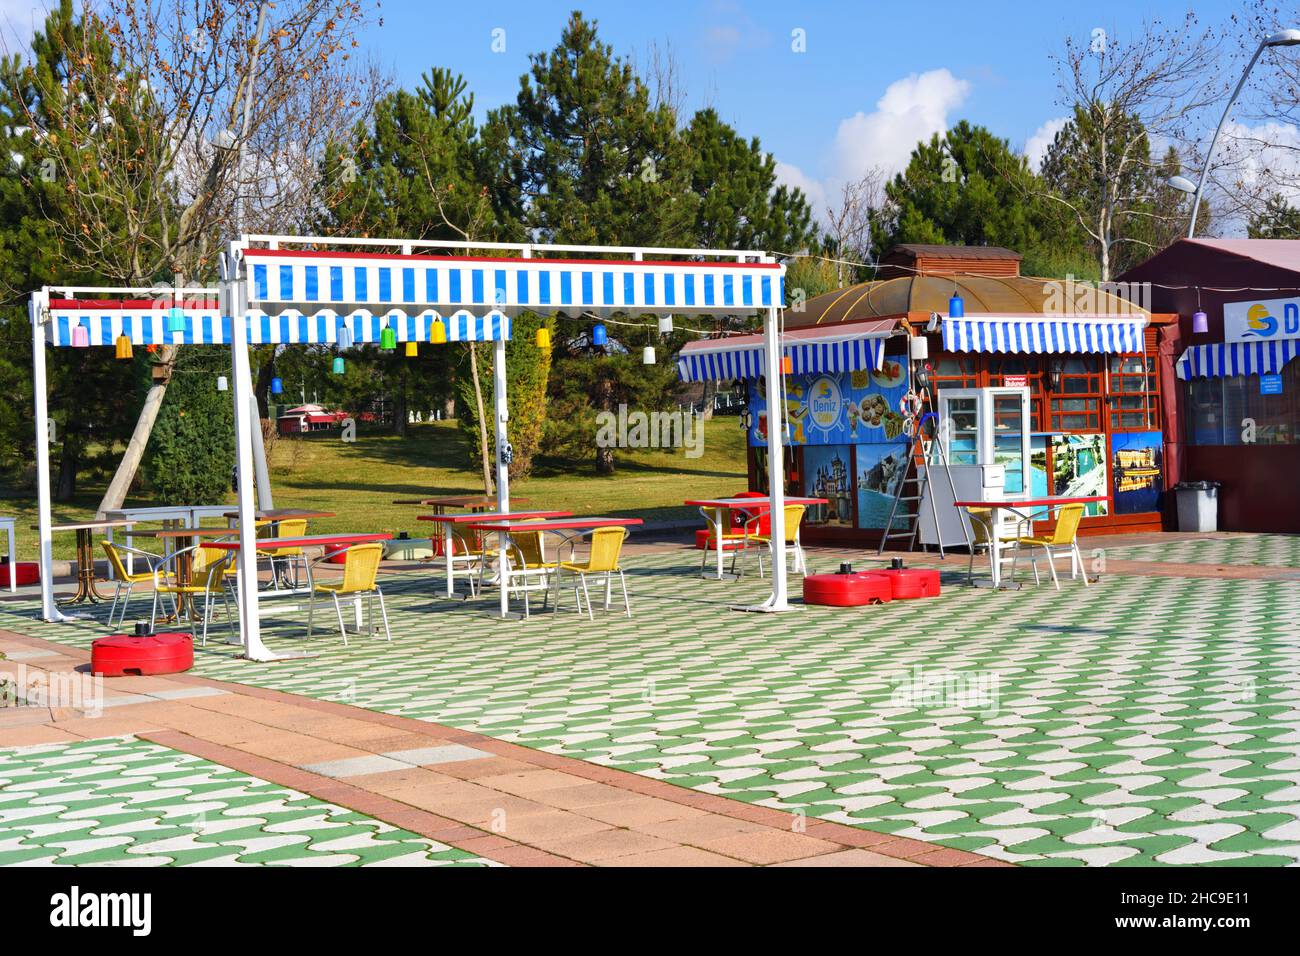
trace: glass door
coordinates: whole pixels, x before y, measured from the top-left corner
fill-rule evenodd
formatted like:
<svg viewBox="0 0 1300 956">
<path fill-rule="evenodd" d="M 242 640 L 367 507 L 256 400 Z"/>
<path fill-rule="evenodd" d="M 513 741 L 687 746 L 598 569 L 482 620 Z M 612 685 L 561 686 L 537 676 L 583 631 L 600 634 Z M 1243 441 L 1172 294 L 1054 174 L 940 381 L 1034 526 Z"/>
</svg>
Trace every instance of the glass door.
<svg viewBox="0 0 1300 956">
<path fill-rule="evenodd" d="M 992 436 L 991 463 L 1004 466 L 1004 491 L 1017 494 L 1027 491 L 1025 476 L 1028 472 L 1030 451 L 1029 397 L 1027 388 L 992 388 L 988 390 L 991 406 Z"/>
<path fill-rule="evenodd" d="M 981 410 L 978 389 L 964 389 L 950 390 L 940 390 L 940 432 L 948 462 L 952 465 L 974 465 L 980 463 Z"/>
</svg>

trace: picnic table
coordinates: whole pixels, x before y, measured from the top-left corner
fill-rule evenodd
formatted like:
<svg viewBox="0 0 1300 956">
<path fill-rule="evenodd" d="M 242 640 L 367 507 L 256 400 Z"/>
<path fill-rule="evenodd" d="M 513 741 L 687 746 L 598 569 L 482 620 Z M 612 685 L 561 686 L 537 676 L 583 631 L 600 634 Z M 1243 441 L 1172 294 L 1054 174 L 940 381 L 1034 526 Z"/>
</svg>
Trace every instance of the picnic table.
<svg viewBox="0 0 1300 956">
<path fill-rule="evenodd" d="M 60 607 L 84 603 L 98 603 L 108 600 L 96 590 L 95 561 L 93 549 L 94 532 L 127 526 L 132 522 L 120 520 L 94 520 L 53 525 L 49 528 L 51 532 L 75 531 L 76 536 L 77 589 L 72 597 L 59 602 Z M 40 531 L 40 525 L 33 525 L 31 530 Z"/>
<path fill-rule="evenodd" d="M 477 512 L 482 512 L 497 506 L 497 499 L 493 496 L 475 494 L 465 495 L 393 500 L 394 505 L 419 505 L 432 507 L 435 514 L 443 514 L 449 509 L 459 509 Z M 530 499 L 522 497 L 515 497 L 510 500 L 516 503 L 527 503 Z"/>
<path fill-rule="evenodd" d="M 15 524 L 17 519 L 13 517 L 0 516 L 0 527 L 6 531 L 8 547 L 7 554 L 10 579 L 10 592 L 16 591 L 17 570 L 16 565 Z"/>
<path fill-rule="evenodd" d="M 724 513 L 732 511 L 742 511 L 757 515 L 770 510 L 770 498 L 746 497 L 686 500 L 685 505 L 698 507 L 708 521 L 707 511 L 713 511 L 715 535 L 727 526 L 724 520 Z M 716 571 L 714 578 L 718 580 L 726 580 L 736 577 L 723 572 L 723 549 L 721 540 L 716 540 L 715 544 L 716 558 Z M 784 503 L 809 506 L 828 504 L 828 499 L 823 498 L 786 496 Z"/>
<path fill-rule="evenodd" d="M 442 525 L 442 549 L 446 570 L 446 597 L 456 597 L 454 586 L 454 564 L 453 527 L 459 525 L 471 526 L 484 520 L 539 519 L 569 517 L 573 513 L 566 511 L 512 511 L 507 513 L 497 512 L 492 513 L 452 514 L 441 512 L 429 515 L 419 515 L 416 520 L 434 522 Z"/>
<path fill-rule="evenodd" d="M 475 531 L 498 534 L 498 542 L 500 569 L 500 616 L 508 619 L 511 615 L 509 609 L 509 537 L 514 532 L 536 532 L 540 533 L 589 530 L 600 527 L 613 526 L 627 527 L 644 524 L 640 518 L 599 517 L 573 517 L 569 516 L 540 520 L 521 520 L 514 516 L 487 517 L 480 516 L 479 521 L 468 525 Z"/>
<path fill-rule="evenodd" d="M 137 523 L 161 523 L 164 528 L 175 528 L 185 526 L 197 527 L 205 517 L 220 517 L 229 509 L 229 505 L 177 505 L 175 506 L 147 506 L 112 509 L 103 512 L 103 519 L 108 520 L 121 520 L 129 522 L 128 529 Z M 126 556 L 126 566 L 128 573 L 134 572 L 134 556 L 128 552 Z M 105 536 L 110 543 L 114 540 L 113 530 L 109 529 Z M 110 568 L 110 579 L 114 576 Z"/>
<path fill-rule="evenodd" d="M 1075 503 L 1094 503 L 1108 501 L 1107 496 L 1023 496 L 988 500 L 961 500 L 953 502 L 955 507 L 966 509 L 971 520 L 982 520 L 969 515 L 969 509 L 987 509 L 990 513 L 988 520 L 988 543 L 991 568 L 991 588 L 1001 588 L 1002 541 L 1000 531 L 1000 512 L 1006 511 L 1016 516 L 1019 524 L 1034 520 L 1032 511 L 1049 512 L 1063 505 Z"/>
<path fill-rule="evenodd" d="M 336 513 L 332 512 L 306 509 L 288 508 L 277 509 L 255 510 L 254 515 L 255 520 L 268 521 L 274 523 L 285 520 L 296 519 L 312 519 L 336 517 Z M 238 520 L 240 513 L 236 510 L 228 510 L 223 513 L 223 517 L 232 520 Z"/>
</svg>

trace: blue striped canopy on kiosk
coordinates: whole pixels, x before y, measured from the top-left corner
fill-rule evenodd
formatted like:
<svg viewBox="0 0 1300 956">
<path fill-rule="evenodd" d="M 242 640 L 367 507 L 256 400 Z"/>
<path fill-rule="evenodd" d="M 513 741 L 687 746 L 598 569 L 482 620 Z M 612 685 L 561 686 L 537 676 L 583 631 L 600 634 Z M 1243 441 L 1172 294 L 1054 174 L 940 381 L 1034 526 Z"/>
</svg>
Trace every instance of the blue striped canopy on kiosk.
<svg viewBox="0 0 1300 956">
<path fill-rule="evenodd" d="M 1045 316 L 981 315 L 942 319 L 943 347 L 950 352 L 1020 353 L 1044 354 L 1061 353 L 1140 353 L 1144 351 L 1144 331 L 1148 321 L 1146 316 Z"/>
<path fill-rule="evenodd" d="M 1231 377 L 1256 374 L 1273 374 L 1278 372 L 1290 361 L 1300 355 L 1300 339 L 1278 339 L 1273 341 L 1217 343 L 1190 347 L 1180 356 L 1175 365 L 1177 377 L 1184 380 L 1197 377 Z"/>
<path fill-rule="evenodd" d="M 900 333 L 893 319 L 861 323 L 857 327 L 834 326 L 787 331 L 782 338 L 782 354 L 790 359 L 792 374 L 881 369 L 883 364 L 886 338 Z M 680 380 L 687 382 L 719 381 L 762 377 L 765 373 L 766 349 L 762 335 L 746 335 L 687 343 L 679 354 L 678 371 Z"/>
</svg>

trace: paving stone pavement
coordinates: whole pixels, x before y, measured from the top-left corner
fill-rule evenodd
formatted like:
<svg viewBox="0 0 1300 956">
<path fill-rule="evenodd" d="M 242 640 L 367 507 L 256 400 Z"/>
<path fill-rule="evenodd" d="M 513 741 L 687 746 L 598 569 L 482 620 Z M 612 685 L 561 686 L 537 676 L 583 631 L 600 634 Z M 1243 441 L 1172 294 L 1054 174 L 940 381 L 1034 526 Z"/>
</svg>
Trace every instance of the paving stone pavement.
<svg viewBox="0 0 1300 956">
<path fill-rule="evenodd" d="M 363 866 L 481 866 L 497 864 L 355 812 L 169 748 L 129 736 L 0 750 L 0 866 L 33 865 L 195 866 L 200 865 Z"/>
<path fill-rule="evenodd" d="M 1300 862 L 1300 589 L 1293 581 L 1107 576 L 1086 591 L 1078 581 L 1006 593 L 964 587 L 965 562 L 953 560 L 940 599 L 857 609 L 805 608 L 785 615 L 744 615 L 725 608 L 761 598 L 766 583 L 700 580 L 698 551 L 637 555 L 628 572 L 635 617 L 598 616 L 594 625 L 568 611 L 522 623 L 496 620 L 493 601 L 447 602 L 427 569 L 385 576 L 394 641 L 341 641 L 321 630 L 311 642 L 312 657 L 268 666 L 239 661 L 230 648 L 213 645 L 198 655 L 197 674 L 433 721 L 724 796 L 1032 865 L 1282 865 Z M 0 607 L 0 627 L 85 647 L 105 630 L 95 622 L 53 626 L 34 620 L 34 607 L 12 603 Z M 267 629 L 272 648 L 304 647 L 304 622 L 294 618 Z M 1288 554 L 1295 540 L 1254 535 L 1253 553 Z M 812 555 L 813 568 L 834 569 L 840 554 Z"/>
</svg>

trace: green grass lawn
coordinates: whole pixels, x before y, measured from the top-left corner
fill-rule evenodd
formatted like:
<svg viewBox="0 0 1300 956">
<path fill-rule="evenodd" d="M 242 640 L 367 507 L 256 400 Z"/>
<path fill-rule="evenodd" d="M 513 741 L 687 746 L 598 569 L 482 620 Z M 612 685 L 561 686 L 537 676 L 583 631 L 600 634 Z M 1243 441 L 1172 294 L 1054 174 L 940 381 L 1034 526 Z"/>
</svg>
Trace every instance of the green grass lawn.
<svg viewBox="0 0 1300 956">
<path fill-rule="evenodd" d="M 481 474 L 470 466 L 466 444 L 453 421 L 413 425 L 405 437 L 386 434 L 359 434 L 356 443 L 343 443 L 336 435 L 275 441 L 269 461 L 275 506 L 311 508 L 337 512 L 337 517 L 310 522 L 310 531 L 409 531 L 414 535 L 427 533 L 433 526 L 415 519 L 425 508 L 395 505 L 392 500 L 482 491 Z M 615 475 L 597 476 L 592 458 L 582 462 L 539 458 L 531 478 L 512 484 L 512 497 L 528 497 L 528 506 L 574 512 L 639 517 L 649 522 L 694 517 L 696 510 L 682 506 L 682 500 L 743 491 L 746 482 L 745 435 L 735 416 L 707 421 L 703 456 L 687 459 L 681 450 L 619 450 Z M 28 527 L 36 522 L 35 497 L 0 500 L 0 514 L 18 516 L 18 551 L 21 560 L 34 560 L 36 535 Z M 54 504 L 55 522 L 93 517 L 103 487 L 84 487 L 73 502 Z M 54 556 L 71 559 L 75 550 L 71 533 L 55 536 Z M 168 504 L 145 497 L 129 499 L 131 505 Z"/>
</svg>

